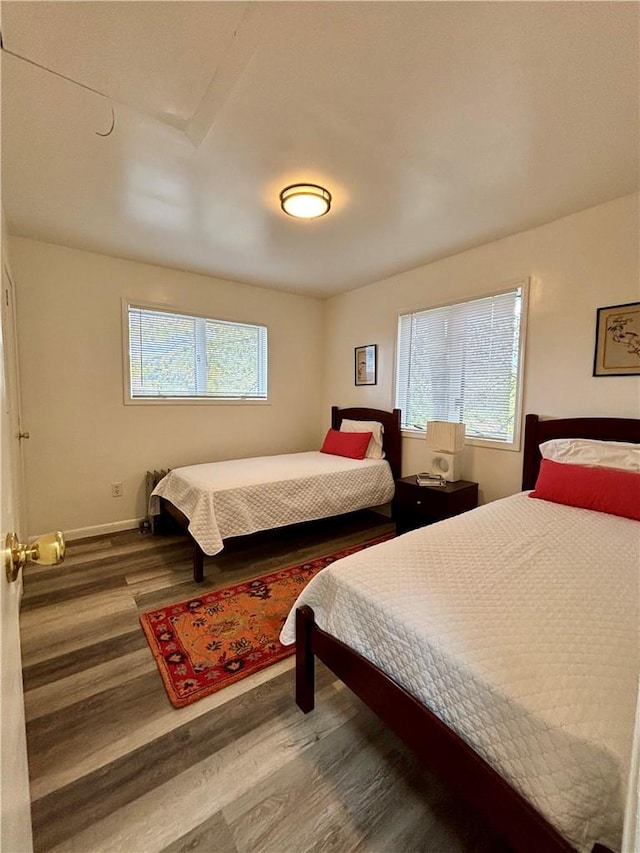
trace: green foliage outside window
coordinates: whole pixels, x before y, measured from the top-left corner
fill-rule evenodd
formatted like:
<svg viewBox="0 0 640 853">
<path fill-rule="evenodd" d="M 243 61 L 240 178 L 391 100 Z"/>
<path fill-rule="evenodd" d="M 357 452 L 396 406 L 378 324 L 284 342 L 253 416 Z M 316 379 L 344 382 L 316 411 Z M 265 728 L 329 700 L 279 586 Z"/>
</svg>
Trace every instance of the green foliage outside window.
<svg viewBox="0 0 640 853">
<path fill-rule="evenodd" d="M 201 397 L 217 399 L 267 399 L 267 332 L 266 327 L 176 314 L 159 310 L 129 306 L 129 353 L 131 398 L 180 398 Z"/>
</svg>

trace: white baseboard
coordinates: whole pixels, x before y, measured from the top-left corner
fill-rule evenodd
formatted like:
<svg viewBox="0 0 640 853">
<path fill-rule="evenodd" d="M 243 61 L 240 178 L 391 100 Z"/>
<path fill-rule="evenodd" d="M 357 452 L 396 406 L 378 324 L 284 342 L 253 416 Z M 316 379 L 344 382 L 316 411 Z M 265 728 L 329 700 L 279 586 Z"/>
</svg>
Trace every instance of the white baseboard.
<svg viewBox="0 0 640 853">
<path fill-rule="evenodd" d="M 65 530 L 63 531 L 66 541 L 70 541 L 129 530 L 138 529 L 142 519 L 130 519 L 120 521 L 86 527 L 82 528 Z M 38 537 L 29 537 L 32 539 Z"/>
<path fill-rule="evenodd" d="M 66 542 L 130 530 L 139 529 L 141 523 L 143 519 L 129 519 L 120 521 L 74 529 L 67 529 L 63 531 Z M 371 510 L 385 516 L 390 516 L 390 504 L 384 504 L 379 506 L 368 508 Z M 42 534 L 29 535 L 29 540 L 32 541 Z"/>
</svg>

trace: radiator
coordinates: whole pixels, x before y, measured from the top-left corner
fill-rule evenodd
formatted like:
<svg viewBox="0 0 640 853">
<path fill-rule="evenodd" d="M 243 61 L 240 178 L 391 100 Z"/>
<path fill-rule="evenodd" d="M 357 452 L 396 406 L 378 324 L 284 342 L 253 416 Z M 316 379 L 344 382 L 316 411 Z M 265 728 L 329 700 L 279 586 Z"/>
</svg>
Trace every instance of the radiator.
<svg viewBox="0 0 640 853">
<path fill-rule="evenodd" d="M 152 533 L 156 533 L 157 522 L 160 516 L 151 515 L 149 512 L 149 502 L 151 494 L 162 478 L 166 476 L 171 469 L 159 469 L 161 470 L 146 471 L 146 502 L 148 527 Z"/>
</svg>

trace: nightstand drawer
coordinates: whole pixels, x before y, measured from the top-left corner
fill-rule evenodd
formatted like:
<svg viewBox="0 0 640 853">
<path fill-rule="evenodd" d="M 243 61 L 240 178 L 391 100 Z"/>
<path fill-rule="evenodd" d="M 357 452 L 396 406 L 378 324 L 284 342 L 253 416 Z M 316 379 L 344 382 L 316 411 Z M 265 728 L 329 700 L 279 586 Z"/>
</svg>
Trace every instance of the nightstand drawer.
<svg viewBox="0 0 640 853">
<path fill-rule="evenodd" d="M 410 486 L 399 481 L 396 484 L 396 495 L 395 499 L 398 507 L 423 515 L 443 515 L 447 503 L 446 496 L 433 494 L 434 490 L 426 487 Z"/>
</svg>

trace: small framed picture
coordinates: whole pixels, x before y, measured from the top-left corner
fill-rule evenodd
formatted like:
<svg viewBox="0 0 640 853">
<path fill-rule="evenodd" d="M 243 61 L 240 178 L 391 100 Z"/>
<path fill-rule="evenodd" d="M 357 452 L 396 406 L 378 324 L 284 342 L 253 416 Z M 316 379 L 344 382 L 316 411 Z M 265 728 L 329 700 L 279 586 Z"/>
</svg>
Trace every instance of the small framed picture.
<svg viewBox="0 0 640 853">
<path fill-rule="evenodd" d="M 598 308 L 597 313 L 595 353 L 593 376 L 611 376 L 640 375 L 640 302 Z"/>
<path fill-rule="evenodd" d="M 355 386 L 377 384 L 377 344 L 371 344 L 355 348 Z"/>
</svg>

